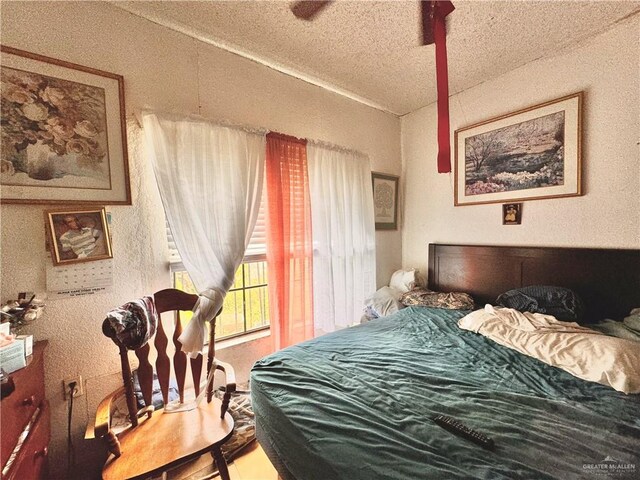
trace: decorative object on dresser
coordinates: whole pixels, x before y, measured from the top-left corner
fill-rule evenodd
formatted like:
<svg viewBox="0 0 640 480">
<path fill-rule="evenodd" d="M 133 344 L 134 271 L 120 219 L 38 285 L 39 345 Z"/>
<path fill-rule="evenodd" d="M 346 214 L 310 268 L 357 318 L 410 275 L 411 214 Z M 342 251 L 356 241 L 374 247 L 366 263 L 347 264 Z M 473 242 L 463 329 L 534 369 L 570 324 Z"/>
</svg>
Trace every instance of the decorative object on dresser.
<svg viewBox="0 0 640 480">
<path fill-rule="evenodd" d="M 581 196 L 581 119 L 583 91 L 574 94 L 497 117 L 455 131 L 455 206 L 465 205 L 510 202 L 519 200 Z"/>
<path fill-rule="evenodd" d="M 372 184 L 374 200 L 375 222 L 375 230 L 397 230 L 398 196 L 398 189 L 399 177 L 382 173 L 372 172 Z"/>
<path fill-rule="evenodd" d="M 39 298 L 32 292 L 21 292 L 16 300 L 8 300 L 0 309 L 0 316 L 5 323 L 10 327 L 10 331 L 4 333 L 10 333 L 19 334 L 22 328 L 41 317 L 45 305 L 43 298 Z"/>
<path fill-rule="evenodd" d="M 105 207 L 81 209 L 49 211 L 45 212 L 53 263 L 57 265 L 113 258 Z"/>
<path fill-rule="evenodd" d="M 1 203 L 71 204 L 131 204 L 126 137 L 123 76 L 118 75 L 1 45 L 2 56 L 1 77 L 3 86 L 2 97 L 2 135 L 0 183 L 2 187 Z"/>
<path fill-rule="evenodd" d="M 0 413 L 2 429 L 2 440 L 0 444 L 0 462 L 2 466 L 2 479 L 7 480 L 20 480 L 25 479 L 36 480 L 48 478 L 48 445 L 50 437 L 50 414 L 48 402 L 45 398 L 44 375 L 44 351 L 47 345 L 47 341 L 40 341 L 33 346 L 33 353 L 27 360 L 27 366 L 12 373 L 9 378 L 15 389 L 2 398 Z"/>
</svg>

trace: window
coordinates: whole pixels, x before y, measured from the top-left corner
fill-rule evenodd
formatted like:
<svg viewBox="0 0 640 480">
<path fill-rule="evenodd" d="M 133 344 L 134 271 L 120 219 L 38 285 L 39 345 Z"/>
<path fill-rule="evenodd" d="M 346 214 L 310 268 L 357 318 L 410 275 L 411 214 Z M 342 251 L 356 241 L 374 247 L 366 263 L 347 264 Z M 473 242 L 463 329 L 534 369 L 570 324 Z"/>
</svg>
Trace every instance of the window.
<svg viewBox="0 0 640 480">
<path fill-rule="evenodd" d="M 256 224 L 244 260 L 236 272 L 234 284 L 228 292 L 223 305 L 223 310 L 216 322 L 216 339 L 228 338 L 259 330 L 269 328 L 270 323 L 269 306 L 267 264 L 266 259 L 266 189 L 265 187 Z M 170 262 L 174 288 L 191 293 L 198 293 L 181 261 L 167 222 L 167 234 L 170 252 Z M 192 314 L 184 312 L 181 318 L 185 321 L 190 320 Z"/>
<path fill-rule="evenodd" d="M 223 305 L 223 310 L 216 322 L 216 339 L 227 338 L 263 329 L 269 327 L 269 303 L 267 281 L 267 267 L 266 260 L 254 261 L 242 263 L 236 272 L 234 284 L 228 292 Z M 178 270 L 173 272 L 174 287 L 190 293 L 197 293 L 195 288 L 187 272 L 183 270 Z M 184 313 L 182 318 L 186 320 L 190 319 L 190 313 Z"/>
</svg>

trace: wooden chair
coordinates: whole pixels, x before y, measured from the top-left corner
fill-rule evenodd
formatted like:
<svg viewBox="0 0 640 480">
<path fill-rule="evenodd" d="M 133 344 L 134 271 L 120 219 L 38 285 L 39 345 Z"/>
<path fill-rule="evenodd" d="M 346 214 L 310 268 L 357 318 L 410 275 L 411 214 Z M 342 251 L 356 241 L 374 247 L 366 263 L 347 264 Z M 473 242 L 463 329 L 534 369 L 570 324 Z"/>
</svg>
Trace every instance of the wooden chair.
<svg viewBox="0 0 640 480">
<path fill-rule="evenodd" d="M 155 411 L 152 405 L 153 368 L 149 361 L 150 342 L 134 351 L 139 360 L 138 376 L 145 405 L 144 409 L 138 410 L 134 396 L 132 376 L 126 348 L 120 346 L 120 354 L 124 386 L 103 400 L 98 408 L 94 427 L 95 437 L 103 438 L 107 443 L 110 454 L 104 466 L 102 474 L 104 480 L 142 479 L 160 473 L 209 451 L 213 457 L 223 480 L 230 480 L 226 462 L 220 448 L 233 434 L 234 422 L 227 410 L 231 393 L 235 391 L 235 375 L 232 366 L 214 359 L 215 319 L 211 323 L 208 352 L 207 371 L 213 368 L 225 372 L 226 390 L 222 401 L 213 397 L 213 382 L 207 385 L 206 396 L 197 408 L 187 411 L 165 413 L 161 410 Z M 180 323 L 180 310 L 191 310 L 199 297 L 174 289 L 167 289 L 156 293 L 154 297 L 158 315 L 167 311 L 177 310 L 177 320 L 173 338 L 175 349 L 173 364 L 181 402 L 184 401 L 184 388 L 187 358 L 185 353 L 180 350 L 181 345 L 178 338 L 182 330 Z M 153 343 L 157 351 L 156 370 L 165 406 L 168 402 L 170 362 L 167 352 L 168 338 L 159 320 Z M 116 436 L 111 429 L 111 423 L 115 399 L 125 394 L 131 427 Z M 201 355 L 190 361 L 196 396 L 199 390 L 203 359 Z"/>
</svg>

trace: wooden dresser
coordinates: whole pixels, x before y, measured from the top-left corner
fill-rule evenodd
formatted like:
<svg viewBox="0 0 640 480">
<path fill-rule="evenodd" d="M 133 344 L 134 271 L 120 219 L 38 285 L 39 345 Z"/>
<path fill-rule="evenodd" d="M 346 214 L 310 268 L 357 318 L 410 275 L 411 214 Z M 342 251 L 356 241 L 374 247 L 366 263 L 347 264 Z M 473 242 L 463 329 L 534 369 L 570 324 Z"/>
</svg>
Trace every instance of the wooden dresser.
<svg viewBox="0 0 640 480">
<path fill-rule="evenodd" d="M 1 430 L 0 459 L 3 480 L 44 480 L 48 478 L 48 447 L 50 436 L 50 416 L 49 405 L 45 397 L 44 374 L 44 351 L 47 345 L 46 340 L 35 344 L 27 366 L 10 374 L 15 386 L 15 390 L 2 399 L 0 406 L 0 426 Z M 16 448 L 20 442 L 20 449 Z"/>
</svg>

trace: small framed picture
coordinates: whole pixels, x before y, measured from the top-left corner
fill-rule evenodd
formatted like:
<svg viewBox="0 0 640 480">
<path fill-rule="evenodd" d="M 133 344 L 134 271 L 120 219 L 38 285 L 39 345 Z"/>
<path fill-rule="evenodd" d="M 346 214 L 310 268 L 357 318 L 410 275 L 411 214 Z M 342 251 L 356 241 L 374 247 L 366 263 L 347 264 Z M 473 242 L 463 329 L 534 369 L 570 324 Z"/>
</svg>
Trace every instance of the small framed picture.
<svg viewBox="0 0 640 480">
<path fill-rule="evenodd" d="M 521 225 L 522 203 L 509 203 L 507 204 L 503 204 L 503 225 Z"/>
<path fill-rule="evenodd" d="M 399 177 L 391 175 L 372 172 L 372 183 L 374 200 L 375 222 L 375 230 L 397 230 L 398 194 L 398 187 Z"/>
<path fill-rule="evenodd" d="M 72 263 L 92 261 L 113 258 L 105 207 L 68 210 L 57 210 L 45 212 L 47 226 L 50 237 L 52 258 L 54 265 L 62 265 Z"/>
</svg>

